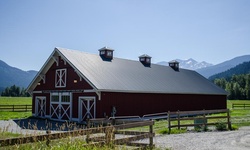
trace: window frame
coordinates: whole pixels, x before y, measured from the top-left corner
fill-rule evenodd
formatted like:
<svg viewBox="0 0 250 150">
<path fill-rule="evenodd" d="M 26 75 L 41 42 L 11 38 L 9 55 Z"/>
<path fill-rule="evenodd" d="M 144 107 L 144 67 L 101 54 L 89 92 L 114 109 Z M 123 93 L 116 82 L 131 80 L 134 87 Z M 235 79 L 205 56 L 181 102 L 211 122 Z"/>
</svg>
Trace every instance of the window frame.
<svg viewBox="0 0 250 150">
<path fill-rule="evenodd" d="M 67 69 L 57 69 L 55 72 L 55 87 L 57 88 L 61 88 L 66 87 L 67 72 Z"/>
</svg>

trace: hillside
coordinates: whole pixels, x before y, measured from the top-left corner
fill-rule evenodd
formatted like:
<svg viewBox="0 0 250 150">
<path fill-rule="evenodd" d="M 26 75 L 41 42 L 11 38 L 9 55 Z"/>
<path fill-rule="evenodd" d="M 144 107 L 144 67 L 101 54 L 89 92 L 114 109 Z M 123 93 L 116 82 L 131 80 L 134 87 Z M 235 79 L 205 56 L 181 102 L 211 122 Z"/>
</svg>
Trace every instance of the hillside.
<svg viewBox="0 0 250 150">
<path fill-rule="evenodd" d="M 246 55 L 242 56 L 236 57 L 232 59 L 216 65 L 200 69 L 195 70 L 202 75 L 207 78 L 211 76 L 225 71 L 236 66 L 236 65 L 241 64 L 241 63 L 250 61 L 250 55 Z"/>
<path fill-rule="evenodd" d="M 245 62 L 236 66 L 237 67 L 234 67 L 228 70 L 214 75 L 210 77 L 209 76 L 209 80 L 213 80 L 217 78 L 223 78 L 228 79 L 232 77 L 234 75 L 246 74 L 250 73 L 250 60 L 249 62 Z"/>
<path fill-rule="evenodd" d="M 28 71 L 24 71 L 20 69 L 13 67 L 10 66 L 4 62 L 0 60 L 0 92 L 7 87 L 9 87 L 15 84 L 17 86 L 26 88 L 31 81 L 37 73 L 37 71 L 32 71 L 34 70 Z"/>
</svg>

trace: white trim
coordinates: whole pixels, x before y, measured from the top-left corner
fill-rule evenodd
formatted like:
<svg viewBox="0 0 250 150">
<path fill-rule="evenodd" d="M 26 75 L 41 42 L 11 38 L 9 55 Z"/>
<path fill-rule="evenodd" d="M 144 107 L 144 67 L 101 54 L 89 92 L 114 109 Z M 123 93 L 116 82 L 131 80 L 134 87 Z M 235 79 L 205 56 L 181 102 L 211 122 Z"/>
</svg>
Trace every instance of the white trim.
<svg viewBox="0 0 250 150">
<path fill-rule="evenodd" d="M 57 66 L 59 66 L 59 60 L 58 56 L 54 56 L 52 57 L 54 61 L 55 61 Z"/>
<path fill-rule="evenodd" d="M 65 115 L 68 119 L 66 120 L 72 120 L 72 93 L 70 92 L 54 92 L 50 93 L 50 119 L 57 120 L 62 120 L 62 119 Z M 69 96 L 70 98 L 70 102 L 62 102 L 62 96 Z M 59 96 L 59 101 L 57 102 L 52 102 L 52 96 Z M 56 118 L 52 118 L 53 115 L 56 115 Z M 67 105 L 66 109 L 65 107 L 64 109 L 63 105 Z M 70 110 L 70 111 L 68 115 L 67 111 Z M 56 105 L 54 104 L 58 105 L 54 107 L 53 104 Z M 58 113 L 56 112 L 58 109 Z"/>
<path fill-rule="evenodd" d="M 93 93 L 97 92 L 93 89 L 88 89 L 84 90 L 84 93 Z"/>
<path fill-rule="evenodd" d="M 78 122 L 79 120 L 79 118 L 72 118 L 71 120 L 75 122 Z"/>
<path fill-rule="evenodd" d="M 42 93 L 42 91 L 34 91 L 31 93 Z"/>
<path fill-rule="evenodd" d="M 45 83 L 46 76 L 44 74 L 40 74 L 39 76 L 43 82 L 44 85 Z"/>
<path fill-rule="evenodd" d="M 78 99 L 78 122 L 82 122 L 82 120 L 87 116 L 85 115 L 90 115 L 91 118 L 96 118 L 96 101 L 95 96 L 80 96 Z M 83 104 L 84 106 L 86 111 L 88 111 L 83 115 L 85 116 L 81 116 L 84 114 L 82 114 L 84 107 L 83 109 Z M 85 101 L 87 101 L 87 107 L 83 102 L 82 104 L 83 99 Z M 93 108 L 94 110 L 94 114 L 90 114 L 92 113 L 90 112 Z M 93 105 L 90 105 L 90 101 L 94 100 L 92 101 L 95 101 L 91 104 Z"/>
<path fill-rule="evenodd" d="M 63 69 L 56 69 L 55 74 L 55 87 L 57 88 L 66 87 L 67 79 L 67 69 L 65 68 Z"/>
<path fill-rule="evenodd" d="M 46 114 L 46 96 L 36 96 L 35 99 L 35 116 L 43 118 L 45 118 Z M 38 115 L 41 113 L 41 114 L 45 114 L 40 116 L 41 115 Z M 40 111 L 39 109 L 40 107 Z"/>
</svg>

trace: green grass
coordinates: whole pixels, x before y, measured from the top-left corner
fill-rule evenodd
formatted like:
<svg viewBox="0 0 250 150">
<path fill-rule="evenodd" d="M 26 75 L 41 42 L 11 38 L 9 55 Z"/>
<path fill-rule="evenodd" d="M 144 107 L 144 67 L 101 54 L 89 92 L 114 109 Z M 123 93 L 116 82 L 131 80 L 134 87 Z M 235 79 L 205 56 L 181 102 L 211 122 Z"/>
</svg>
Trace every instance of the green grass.
<svg viewBox="0 0 250 150">
<path fill-rule="evenodd" d="M 250 104 L 250 100 L 228 100 L 227 103 L 227 108 L 230 109 L 230 113 L 232 125 L 235 128 L 233 129 L 243 126 L 250 126 L 250 109 L 232 109 L 232 103 L 237 103 L 237 104 L 241 103 Z M 166 120 L 158 120 L 160 121 L 155 121 L 155 125 L 154 125 L 153 129 L 156 134 L 161 134 L 168 131 L 167 129 L 168 125 L 168 121 Z M 207 121 L 210 123 L 215 122 L 226 122 L 226 120 L 224 119 L 211 119 Z M 141 128 L 137 128 L 129 129 L 130 130 L 149 131 L 148 127 L 139 127 Z M 181 121 L 181 124 L 193 124 L 194 121 L 190 120 L 192 121 Z M 177 121 L 173 121 L 172 123 L 171 121 L 171 125 L 177 125 Z M 215 114 L 211 116 L 221 116 L 226 114 Z M 178 131 L 174 132 L 172 133 L 178 133 Z"/>
<path fill-rule="evenodd" d="M 32 103 L 32 98 L 30 97 L 0 97 L 0 105 L 31 105 Z M 0 111 L 0 120 L 18 119 L 23 118 L 27 118 L 31 116 L 33 114 L 29 111 L 30 112 L 14 112 Z"/>
<path fill-rule="evenodd" d="M 32 103 L 32 98 L 30 97 L 0 97 L 0 105 L 14 105 L 12 104 L 19 105 L 31 105 Z"/>
</svg>

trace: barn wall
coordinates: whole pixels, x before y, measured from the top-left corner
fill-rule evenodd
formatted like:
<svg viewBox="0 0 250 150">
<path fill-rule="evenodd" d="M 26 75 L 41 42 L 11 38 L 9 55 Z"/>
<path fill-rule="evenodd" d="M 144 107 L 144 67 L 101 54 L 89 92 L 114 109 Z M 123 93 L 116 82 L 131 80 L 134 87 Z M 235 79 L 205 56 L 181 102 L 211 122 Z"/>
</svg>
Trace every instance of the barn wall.
<svg viewBox="0 0 250 150">
<path fill-rule="evenodd" d="M 94 89 L 84 80 L 80 81 L 80 78 L 71 66 L 67 63 L 65 64 L 63 60 L 59 58 L 59 63 L 58 67 L 56 63 L 54 63 L 45 75 L 45 83 L 42 82 L 44 81 L 40 81 L 40 85 L 37 85 L 34 91 L 49 90 L 75 90 L 90 89 Z M 59 69 L 67 69 L 66 81 L 66 87 L 62 87 L 58 88 L 55 87 L 55 78 L 56 70 Z M 75 78 L 77 81 L 77 83 L 74 83 Z"/>
<path fill-rule="evenodd" d="M 103 116 L 103 112 L 110 116 L 112 106 L 115 106 L 117 111 L 116 116 L 133 115 L 138 115 L 142 116 L 146 114 L 157 113 L 171 111 L 175 111 L 179 110 L 181 111 L 198 110 L 225 109 L 226 107 L 226 95 L 199 95 L 177 94 L 146 94 L 124 93 L 116 93 L 106 92 L 101 95 L 102 100 L 100 102 L 101 108 L 99 109 L 98 116 Z"/>
</svg>

